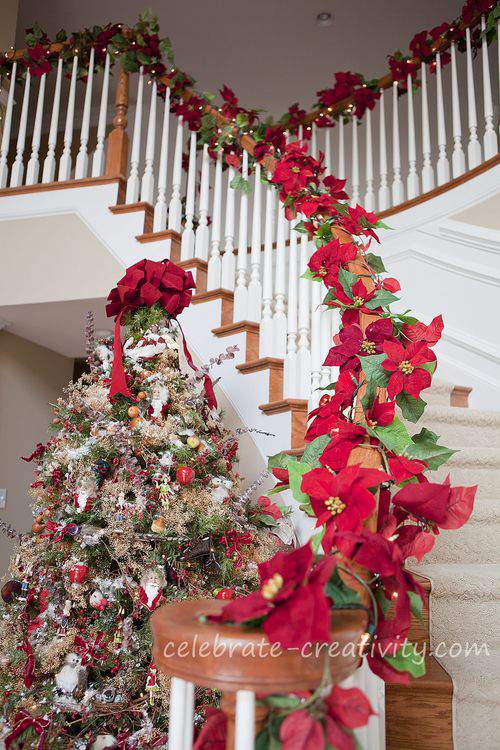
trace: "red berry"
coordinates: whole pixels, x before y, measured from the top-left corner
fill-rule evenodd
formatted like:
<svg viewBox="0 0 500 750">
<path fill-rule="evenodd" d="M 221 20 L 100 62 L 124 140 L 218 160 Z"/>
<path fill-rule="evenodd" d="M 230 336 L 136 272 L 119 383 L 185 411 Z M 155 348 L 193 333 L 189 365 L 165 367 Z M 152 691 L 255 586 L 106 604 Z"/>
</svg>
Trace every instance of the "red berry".
<svg viewBox="0 0 500 750">
<path fill-rule="evenodd" d="M 226 600 L 231 600 L 234 596 L 234 589 L 230 588 L 224 588 L 220 590 L 219 590 L 216 596 L 217 599 Z"/>
<path fill-rule="evenodd" d="M 319 402 L 319 406 L 323 406 L 329 402 L 331 397 L 327 394 L 323 394 L 325 395 L 322 395 Z"/>
<path fill-rule="evenodd" d="M 190 485 L 194 480 L 195 476 L 195 472 L 191 467 L 185 466 L 178 466 L 176 473 L 176 478 L 180 485 Z"/>
</svg>

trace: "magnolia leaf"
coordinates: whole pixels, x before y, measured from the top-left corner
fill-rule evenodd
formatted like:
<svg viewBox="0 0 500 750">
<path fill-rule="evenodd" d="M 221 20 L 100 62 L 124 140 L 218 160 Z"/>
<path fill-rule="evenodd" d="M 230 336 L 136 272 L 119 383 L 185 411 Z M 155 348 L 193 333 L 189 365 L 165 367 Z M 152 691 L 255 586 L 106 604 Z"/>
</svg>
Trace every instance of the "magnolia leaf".
<svg viewBox="0 0 500 750">
<path fill-rule="evenodd" d="M 381 257 L 373 253 L 366 253 L 364 257 L 367 262 L 371 268 L 376 274 L 380 274 L 386 272 L 386 268 L 385 267 L 383 261 Z"/>
<path fill-rule="evenodd" d="M 410 601 L 410 608 L 413 615 L 421 622 L 423 618 L 423 603 L 421 597 L 415 592 L 409 591 L 408 594 Z"/>
<path fill-rule="evenodd" d="M 417 678 L 423 676 L 426 672 L 424 656 L 418 652 L 417 644 L 412 644 L 406 643 L 395 656 L 385 656 L 384 659 L 396 670 L 400 672 L 408 672 L 412 677 Z"/>
<path fill-rule="evenodd" d="M 359 593 L 350 588 L 344 583 L 340 577 L 337 569 L 335 569 L 330 579 L 327 583 L 325 589 L 325 593 L 333 602 L 336 606 L 359 604 L 360 602 L 360 598 Z"/>
<path fill-rule="evenodd" d="M 373 298 L 369 300 L 365 303 L 365 307 L 371 310 L 375 309 L 380 306 L 385 307 L 389 305 L 393 302 L 398 301 L 399 298 L 392 293 L 383 289 L 379 289 L 375 294 Z"/>
<path fill-rule="evenodd" d="M 296 462 L 288 464 L 290 488 L 295 500 L 300 503 L 309 503 L 309 496 L 301 490 L 301 484 L 303 475 L 311 471 L 311 467 L 307 464 Z"/>
<path fill-rule="evenodd" d="M 381 366 L 381 362 L 387 359 L 387 355 L 384 353 L 362 357 L 362 368 L 368 383 L 372 382 L 381 387 L 386 387 L 389 379 L 389 373 Z"/>
<path fill-rule="evenodd" d="M 423 413 L 427 404 L 422 398 L 414 399 L 416 398 L 403 391 L 396 396 L 396 402 L 402 412 L 404 418 L 411 422 L 415 423 L 419 420 Z"/>
<path fill-rule="evenodd" d="M 339 268 L 338 277 L 339 281 L 346 295 L 351 299 L 353 299 L 353 295 L 352 288 L 354 284 L 358 281 L 358 275 L 352 273 L 341 267 Z"/>
<path fill-rule="evenodd" d="M 437 444 L 439 438 L 436 434 L 425 428 L 424 428 L 417 434 L 412 436 L 412 441 L 406 449 L 406 455 L 411 458 L 422 460 L 427 462 L 431 470 L 435 470 L 449 459 L 457 451 Z"/>
<path fill-rule="evenodd" d="M 411 444 L 411 438 L 404 424 L 396 417 L 395 417 L 390 425 L 373 427 L 373 431 L 378 439 L 391 451 L 392 451 L 398 455 L 402 455 L 408 445 Z"/>
<path fill-rule="evenodd" d="M 301 458 L 301 463 L 307 463 L 311 468 L 315 468 L 319 463 L 319 458 L 325 450 L 326 446 L 330 443 L 331 439 L 330 435 L 321 435 L 307 445 Z"/>
</svg>

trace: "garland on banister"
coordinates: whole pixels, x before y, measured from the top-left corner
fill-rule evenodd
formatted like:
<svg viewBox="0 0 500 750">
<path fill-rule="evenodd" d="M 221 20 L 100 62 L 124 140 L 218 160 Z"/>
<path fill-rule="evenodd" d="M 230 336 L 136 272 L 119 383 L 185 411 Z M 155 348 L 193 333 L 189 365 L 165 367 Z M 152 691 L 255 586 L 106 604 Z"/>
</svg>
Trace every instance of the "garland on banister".
<svg viewBox="0 0 500 750">
<path fill-rule="evenodd" d="M 304 139 L 311 138 L 313 121 L 320 128 L 334 126 L 339 117 L 362 119 L 367 109 L 372 110 L 381 93 L 380 81 L 349 71 L 339 71 L 334 74 L 332 86 L 318 90 L 310 114 L 296 102 L 276 121 L 270 116 L 263 116 L 264 110 L 257 108 L 248 109 L 242 106 L 234 92 L 225 84 L 219 91 L 221 102 L 218 106 L 212 93 L 195 91 L 195 78 L 176 67 L 170 39 L 161 37 L 157 18 L 148 10 L 142 13 L 136 25 L 129 29 L 122 23 L 108 23 L 103 26 L 96 25 L 68 35 L 64 30 L 60 30 L 52 41 L 38 24 L 26 29 L 25 48 L 22 56 L 15 58 L 12 51 L 6 52 L 0 63 L 0 78 L 10 77 L 14 60 L 18 59 L 16 77 L 23 79 L 28 71 L 36 78 L 50 72 L 62 56 L 66 76 L 71 76 L 73 57 L 78 54 L 78 79 L 86 81 L 91 53 L 94 49 L 94 72 L 103 69 L 107 52 L 112 66 L 119 59 L 127 72 L 138 72 L 140 68 L 158 83 L 158 94 L 164 98 L 167 80 L 171 91 L 171 111 L 182 116 L 190 129 L 199 132 L 198 147 L 208 142 L 212 158 L 222 149 L 232 158 L 234 153 L 242 150 L 238 142 L 243 134 L 250 133 L 267 154 L 279 150 L 285 131 L 296 135 L 300 130 Z M 428 63 L 431 71 L 435 72 L 437 51 L 453 42 L 462 53 L 466 48 L 465 36 L 467 27 L 471 28 L 471 48 L 474 55 L 479 51 L 484 36 L 489 45 L 496 37 L 500 13 L 497 0 L 467 0 L 456 19 L 419 32 L 410 41 L 408 54 L 398 50 L 388 57 L 388 69 L 391 80 L 397 81 L 399 93 L 405 93 L 409 74 L 414 86 L 418 86 L 417 73 L 421 63 Z M 221 129 L 212 110 L 213 105 L 232 125 Z M 450 55 L 444 48 L 439 57 L 442 67 L 450 62 Z M 479 26 L 482 14 L 486 20 L 484 35 Z M 353 100 L 340 111 L 336 111 L 340 102 Z M 247 187 L 240 180 L 236 187 Z"/>
<path fill-rule="evenodd" d="M 304 453 L 300 459 L 283 452 L 270 458 L 269 467 L 278 482 L 269 495 L 289 489 L 302 510 L 315 521 L 317 531 L 309 543 L 291 552 L 280 552 L 259 567 L 260 589 L 228 602 L 214 621 L 260 625 L 270 642 L 297 649 L 330 642 L 336 609 L 366 609 L 369 623 L 359 648 L 374 673 L 389 683 L 406 683 L 425 674 L 425 660 L 416 645 L 407 640 L 412 617 L 421 618 L 426 599 L 423 589 L 404 565 L 409 558 L 424 559 L 442 530 L 459 529 L 471 515 L 477 487 L 457 487 L 435 480 L 431 474 L 455 452 L 442 444 L 438 435 L 424 427 L 411 435 L 406 424 L 419 422 L 426 405 L 421 394 L 430 387 L 438 363 L 433 349 L 441 337 L 443 322 L 440 315 L 426 325 L 407 311 L 397 311 L 399 281 L 385 275 L 383 260 L 370 249 L 382 222 L 359 206 L 351 207 L 345 201 L 344 181 L 324 174 L 323 162 L 308 155 L 305 143 L 293 142 L 280 151 L 271 181 L 277 188 L 289 219 L 300 217 L 293 230 L 304 233 L 317 245 L 303 277 L 325 286 L 324 305 L 340 312 L 341 326 L 323 363 L 340 369 L 338 380 L 324 389 L 317 408 L 310 413 Z M 303 750 L 332 747 L 348 750 L 357 748 L 353 731 L 368 722 L 373 709 L 359 689 L 344 690 L 331 684 L 328 672 L 318 690 L 311 695 L 271 696 L 265 700 L 271 714 L 258 742 L 258 747 Z M 220 731 L 221 716 L 215 714 L 210 717 L 195 748 L 207 748 Z M 353 459 L 362 446 L 380 455 L 380 468 L 365 468 Z M 368 527 L 378 505 L 377 529 Z"/>
</svg>

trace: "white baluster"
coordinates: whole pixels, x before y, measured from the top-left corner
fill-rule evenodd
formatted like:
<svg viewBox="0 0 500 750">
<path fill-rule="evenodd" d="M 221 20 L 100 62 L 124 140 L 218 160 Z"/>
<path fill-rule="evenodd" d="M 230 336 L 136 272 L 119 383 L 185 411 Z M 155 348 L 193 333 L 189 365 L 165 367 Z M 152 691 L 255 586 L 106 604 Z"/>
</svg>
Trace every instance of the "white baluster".
<svg viewBox="0 0 500 750">
<path fill-rule="evenodd" d="M 496 155 L 498 151 L 498 142 L 493 120 L 494 115 L 492 98 L 488 51 L 488 47 L 486 37 L 486 31 L 485 16 L 481 15 L 481 29 L 483 33 L 482 44 L 482 63 L 483 85 L 484 119 L 485 117 L 485 130 L 483 142 L 484 146 L 484 158 L 488 159 Z"/>
<path fill-rule="evenodd" d="M 110 57 L 108 52 L 106 55 L 102 86 L 97 135 L 97 142 L 92 161 L 92 177 L 96 177 L 101 176 L 104 170 L 105 143 L 107 114 L 109 87 Z"/>
<path fill-rule="evenodd" d="M 286 352 L 287 324 L 285 306 L 286 282 L 286 239 L 288 227 L 288 223 L 285 217 L 285 210 L 282 202 L 278 201 L 276 251 L 275 278 L 274 310 L 273 319 L 274 341 L 273 356 L 284 359 Z"/>
<path fill-rule="evenodd" d="M 452 106 L 453 128 L 453 137 L 454 143 L 452 157 L 452 169 L 454 178 L 459 176 L 465 172 L 465 156 L 462 145 L 461 118 L 456 57 L 456 50 L 455 43 L 451 43 L 451 66 Z"/>
<path fill-rule="evenodd" d="M 419 180 L 416 165 L 416 151 L 415 128 L 414 115 L 412 78 L 410 74 L 407 77 L 407 92 L 408 114 L 408 158 L 409 164 L 407 180 L 407 197 L 410 199 L 417 196 L 419 192 Z"/>
<path fill-rule="evenodd" d="M 154 211 L 153 228 L 154 232 L 162 231 L 166 228 L 167 220 L 167 181 L 168 163 L 169 141 L 170 105 L 170 88 L 167 87 L 165 93 L 164 112 L 163 116 L 160 160 L 158 182 L 158 193 Z"/>
<path fill-rule="evenodd" d="M 24 163 L 23 158 L 26 136 L 27 123 L 31 77 L 28 69 L 26 75 L 21 113 L 18 131 L 18 135 L 16 147 L 16 155 L 12 167 L 10 179 L 10 186 L 14 187 L 22 185 L 24 173 Z"/>
<path fill-rule="evenodd" d="M 186 682 L 185 703 L 184 735 L 182 750 L 192 750 L 193 744 L 194 722 L 195 700 L 195 693 L 194 684 L 190 682 Z"/>
<path fill-rule="evenodd" d="M 321 352 L 321 319 L 322 315 L 321 304 L 322 285 L 318 282 L 313 282 L 311 286 L 311 378 L 310 385 L 311 391 L 309 395 L 309 409 L 312 410 L 318 405 L 320 395 L 317 389 L 321 386 L 321 368 L 322 358 L 327 354 Z"/>
<path fill-rule="evenodd" d="M 475 96 L 474 76 L 472 56 L 470 30 L 468 27 L 466 30 L 467 83 L 469 139 L 468 148 L 468 163 L 469 169 L 473 169 L 480 164 L 482 159 L 481 146 L 478 139 L 477 130 L 477 120 Z"/>
<path fill-rule="evenodd" d="M 372 136 L 371 111 L 367 108 L 366 115 L 366 164 L 365 168 L 366 176 L 366 191 L 364 201 L 364 206 L 366 210 L 373 211 L 375 207 L 374 180 L 373 177 L 373 155 Z"/>
<path fill-rule="evenodd" d="M 224 243 L 224 253 L 222 259 L 221 286 L 225 289 L 234 290 L 234 285 L 235 269 L 234 242 L 235 210 L 235 189 L 230 187 L 235 175 L 234 169 L 231 165 L 228 170 L 226 200 Z"/>
<path fill-rule="evenodd" d="M 359 203 L 360 197 L 359 161 L 358 130 L 358 119 L 353 114 L 352 119 L 352 150 L 351 181 L 351 205 L 354 206 Z"/>
<path fill-rule="evenodd" d="M 183 128 L 183 120 L 181 115 L 178 119 L 174 155 L 172 179 L 172 193 L 169 205 L 168 218 L 168 229 L 173 231 L 180 232 L 182 215 L 181 191 L 182 171 Z"/>
<path fill-rule="evenodd" d="M 154 167 L 156 128 L 156 113 L 157 91 L 157 83 L 154 79 L 151 85 L 151 97 L 146 144 L 144 172 L 141 183 L 141 201 L 152 203 L 154 194 Z"/>
<path fill-rule="evenodd" d="M 256 163 L 255 168 L 253 198 L 252 229 L 250 267 L 250 278 L 248 288 L 248 311 L 247 316 L 248 320 L 256 322 L 260 321 L 262 299 L 262 288 L 260 276 L 261 254 L 261 194 L 262 190 L 261 177 L 261 165 Z"/>
<path fill-rule="evenodd" d="M 312 127 L 311 132 L 311 147 L 310 151 L 311 155 L 314 159 L 318 159 L 317 133 L 317 127 L 314 122 L 311 127 Z"/>
<path fill-rule="evenodd" d="M 246 690 L 239 690 L 236 695 L 236 707 L 235 730 L 234 750 L 254 750 L 255 730 L 255 696 L 253 692 Z"/>
<path fill-rule="evenodd" d="M 444 110 L 444 103 L 442 83 L 442 77 L 440 52 L 436 53 L 436 82 L 437 114 L 438 136 L 438 150 L 437 173 L 437 184 L 442 185 L 449 181 L 450 177 L 449 163 L 446 153 L 446 132 Z"/>
<path fill-rule="evenodd" d="M 88 163 L 88 155 L 87 150 L 90 126 L 90 113 L 91 109 L 95 52 L 93 46 L 90 52 L 84 104 L 80 137 L 80 145 L 75 166 L 75 179 L 81 179 L 87 177 Z"/>
<path fill-rule="evenodd" d="M 388 208 L 390 204 L 390 192 L 388 184 L 387 149 L 385 111 L 385 107 L 384 90 L 381 90 L 379 104 L 379 157 L 380 185 L 378 193 L 378 202 L 379 210 L 382 211 Z"/>
<path fill-rule="evenodd" d="M 14 103 L 14 94 L 16 82 L 17 66 L 17 62 L 14 61 L 11 71 L 10 85 L 5 113 L 0 151 L 0 188 L 4 188 L 7 184 L 8 168 L 7 162 L 9 149 L 13 107 Z"/>
<path fill-rule="evenodd" d="M 139 197 L 139 189 L 140 185 L 139 174 L 139 167 L 142 123 L 143 89 L 144 82 L 143 67 L 141 66 L 139 71 L 136 103 L 130 162 L 130 173 L 127 181 L 126 196 L 125 202 L 128 204 L 137 202 Z"/>
<path fill-rule="evenodd" d="M 248 233 L 247 229 L 248 221 L 248 194 L 241 189 L 240 203 L 238 246 L 235 288 L 234 295 L 234 312 L 233 321 L 240 321 L 246 319 L 248 303 L 247 278 L 247 261 Z M 248 154 L 244 149 L 242 160 L 242 178 L 248 180 Z"/>
<path fill-rule="evenodd" d="M 393 100 L 392 123 L 392 146 L 393 168 L 392 197 L 392 201 L 393 205 L 398 205 L 404 201 L 404 188 L 401 176 L 400 138 L 399 129 L 398 98 L 398 84 L 394 81 L 393 88 Z"/>
<path fill-rule="evenodd" d="M 55 152 L 57 141 L 58 125 L 60 105 L 62 76 L 62 70 L 63 60 L 59 57 L 57 68 L 56 83 L 54 92 L 50 127 L 48 141 L 48 149 L 43 168 L 42 179 L 42 183 L 48 183 L 54 180 L 56 167 Z"/>
<path fill-rule="evenodd" d="M 215 173 L 213 205 L 211 232 L 211 247 L 207 273 L 207 290 L 220 288 L 221 284 L 221 254 L 220 249 L 221 227 L 222 201 L 222 150 L 217 155 Z"/>
<path fill-rule="evenodd" d="M 33 131 L 31 156 L 27 166 L 26 179 L 26 184 L 34 184 L 38 181 L 39 169 L 39 154 L 41 134 L 46 78 L 46 74 L 43 74 L 40 79 L 34 126 Z"/>
<path fill-rule="evenodd" d="M 345 168 L 345 150 L 344 127 L 344 118 L 341 112 L 338 122 L 339 137 L 338 156 L 338 179 L 345 179 L 346 175 Z"/>
<path fill-rule="evenodd" d="M 59 162 L 58 181 L 65 181 L 70 179 L 72 166 L 71 153 L 73 135 L 74 117 L 75 98 L 76 92 L 76 81 L 78 66 L 78 57 L 75 55 L 73 59 L 72 71 L 68 99 L 65 124 L 63 151 Z"/>
<path fill-rule="evenodd" d="M 427 86 L 427 67 L 426 63 L 422 63 L 421 70 L 421 78 L 422 84 L 421 88 L 422 98 L 422 149 L 423 155 L 422 178 L 422 192 L 427 192 L 434 188 L 434 173 L 432 165 L 431 156 L 430 128 L 429 121 L 428 91 Z"/>
<path fill-rule="evenodd" d="M 289 251 L 288 256 L 288 289 L 287 312 L 287 349 L 284 361 L 284 382 L 283 386 L 284 398 L 298 398 L 297 343 L 297 311 L 298 299 L 297 295 L 298 289 L 298 233 L 292 229 L 297 221 L 293 221 L 291 226 Z"/>
<path fill-rule="evenodd" d="M 261 358 L 273 356 L 273 335 L 272 312 L 273 282 L 273 254 L 274 204 L 275 190 L 270 184 L 265 187 L 266 198 L 265 225 L 263 272 L 262 309 L 262 315 L 260 323 L 259 338 L 259 350 Z"/>
<path fill-rule="evenodd" d="M 320 383 L 321 387 L 328 385 L 331 381 L 330 367 L 324 365 L 323 363 L 329 350 L 332 345 L 331 327 L 332 323 L 332 309 L 325 306 L 321 306 L 321 325 L 320 346 L 321 368 L 321 376 Z"/>
<path fill-rule="evenodd" d="M 208 223 L 209 180 L 210 164 L 210 158 L 208 152 L 208 143 L 203 146 L 200 184 L 198 225 L 195 234 L 195 257 L 203 260 L 207 260 L 208 254 L 208 244 L 209 240 Z"/>
<path fill-rule="evenodd" d="M 186 198 L 185 223 L 181 240 L 181 259 L 183 260 L 194 257 L 195 241 L 195 235 L 193 227 L 195 201 L 196 183 L 197 142 L 197 135 L 195 131 L 191 131 L 190 136 L 190 143 Z M 211 289 L 216 287 L 207 287 Z"/>
<path fill-rule="evenodd" d="M 310 320 L 309 299 L 311 282 L 306 279 L 300 278 L 307 269 L 309 257 L 308 240 L 306 234 L 300 234 L 300 243 L 299 278 L 298 287 L 299 293 L 298 316 L 298 383 L 299 394 L 300 398 L 308 399 L 311 392 L 311 354 L 309 346 L 309 332 Z"/>
<path fill-rule="evenodd" d="M 183 750 L 184 746 L 186 716 L 187 690 L 187 683 L 183 680 L 176 677 L 172 677 L 170 691 L 169 731 L 168 742 L 168 746 L 169 750 Z"/>
<path fill-rule="evenodd" d="M 325 126 L 324 130 L 325 136 L 325 168 L 326 166 L 325 172 L 325 176 L 332 175 L 331 146 L 331 133 L 330 135 L 331 128 Z"/>
</svg>

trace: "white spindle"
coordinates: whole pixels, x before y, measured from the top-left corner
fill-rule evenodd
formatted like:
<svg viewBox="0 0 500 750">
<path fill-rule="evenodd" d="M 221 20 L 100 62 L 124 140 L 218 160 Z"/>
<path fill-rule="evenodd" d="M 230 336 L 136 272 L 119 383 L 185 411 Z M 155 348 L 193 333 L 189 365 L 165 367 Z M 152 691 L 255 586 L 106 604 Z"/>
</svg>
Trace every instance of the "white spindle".
<svg viewBox="0 0 500 750">
<path fill-rule="evenodd" d="M 444 109 L 444 103 L 442 83 L 441 57 L 439 51 L 436 55 L 436 82 L 437 114 L 438 138 L 437 184 L 442 185 L 449 181 L 450 177 L 449 163 L 446 152 L 446 131 Z"/>
<path fill-rule="evenodd" d="M 26 136 L 27 123 L 30 89 L 30 83 L 31 77 L 28 69 L 26 75 L 21 113 L 18 129 L 18 135 L 16 147 L 16 155 L 12 167 L 10 179 L 10 186 L 14 187 L 22 185 L 24 173 L 24 163 L 23 159 Z"/>
<path fill-rule="evenodd" d="M 152 203 L 154 194 L 154 167 L 155 149 L 156 125 L 157 82 L 154 79 L 151 85 L 151 96 L 148 125 L 146 142 L 145 161 L 145 165 L 144 172 L 141 183 L 141 201 Z"/>
<path fill-rule="evenodd" d="M 366 185 L 366 190 L 364 200 L 364 206 L 366 210 L 373 211 L 375 207 L 374 180 L 373 175 L 373 154 L 372 135 L 371 112 L 368 108 L 366 114 L 366 120 L 365 124 L 366 130 L 366 163 L 365 167 Z"/>
<path fill-rule="evenodd" d="M 190 145 L 186 194 L 185 223 L 181 240 L 181 260 L 192 258 L 194 256 L 195 240 L 195 235 L 193 227 L 195 202 L 196 180 L 197 144 L 197 135 L 195 131 L 191 131 L 190 136 Z"/>
<path fill-rule="evenodd" d="M 468 142 L 468 163 L 469 169 L 473 169 L 481 163 L 481 146 L 478 139 L 477 130 L 477 120 L 475 96 L 474 76 L 471 43 L 470 29 L 466 28 L 466 46 L 467 68 L 467 88 L 468 110 L 469 144 Z"/>
<path fill-rule="evenodd" d="M 452 157 L 452 169 L 454 178 L 459 176 L 465 172 L 465 156 L 462 145 L 461 119 L 458 81 L 455 43 L 451 43 L 451 76 L 452 98 L 453 137 L 454 143 Z"/>
<path fill-rule="evenodd" d="M 273 325 L 274 335 L 273 356 L 284 359 L 286 352 L 287 325 L 285 304 L 286 286 L 286 257 L 287 253 L 286 244 L 286 240 L 288 225 L 285 215 L 285 211 L 283 203 L 279 200 L 278 205 L 277 225 L 276 248 L 275 283 Z"/>
<path fill-rule="evenodd" d="M 78 67 L 78 57 L 75 55 L 73 59 L 72 71 L 68 99 L 65 124 L 63 151 L 59 162 L 58 181 L 65 181 L 70 179 L 72 165 L 71 152 L 73 135 L 74 119 L 74 113 L 76 89 L 76 82 Z"/>
<path fill-rule="evenodd" d="M 92 46 L 90 53 L 85 95 L 80 138 L 80 145 L 75 166 L 75 179 L 81 179 L 87 177 L 88 165 L 88 145 L 90 126 L 90 117 L 92 98 L 95 50 Z"/>
<path fill-rule="evenodd" d="M 401 176 L 401 168 L 400 145 L 398 102 L 398 84 L 394 81 L 393 88 L 393 100 L 392 123 L 392 149 L 393 171 L 392 194 L 392 201 L 393 205 L 398 205 L 404 201 L 404 188 Z"/>
<path fill-rule="evenodd" d="M 344 118 L 341 112 L 338 122 L 339 137 L 338 156 L 338 179 L 345 179 L 346 175 L 345 168 L 345 150 L 344 127 Z"/>
<path fill-rule="evenodd" d="M 182 215 L 181 191 L 182 171 L 183 128 L 183 120 L 181 115 L 178 120 L 175 145 L 172 178 L 172 193 L 168 213 L 168 229 L 173 231 L 180 232 Z"/>
<path fill-rule="evenodd" d="M 408 134 L 408 158 L 407 195 L 408 199 L 416 197 L 419 192 L 419 180 L 416 165 L 416 150 L 415 127 L 414 115 L 413 94 L 413 87 L 411 74 L 407 76 Z"/>
<path fill-rule="evenodd" d="M 43 115 L 44 97 L 46 81 L 46 73 L 40 77 L 36 111 L 33 131 L 31 156 L 27 166 L 26 179 L 26 184 L 34 184 L 38 181 L 39 169 L 39 154 L 41 135 L 42 119 Z"/>
<path fill-rule="evenodd" d="M 427 192 L 434 188 L 434 173 L 431 158 L 431 149 L 428 100 L 427 77 L 427 67 L 426 63 L 422 63 L 421 70 L 421 75 L 422 115 L 422 151 L 423 155 L 422 178 L 422 192 Z"/>
<path fill-rule="evenodd" d="M 208 151 L 208 144 L 204 144 L 202 154 L 202 165 L 201 170 L 200 185 L 198 219 L 198 225 L 195 234 L 195 257 L 203 260 L 207 260 L 209 239 L 208 222 L 209 181 L 210 167 L 210 159 Z"/>
<path fill-rule="evenodd" d="M 250 265 L 250 278 L 248 288 L 248 311 L 247 316 L 248 320 L 256 322 L 260 321 L 262 298 L 262 288 L 260 276 L 261 256 L 261 195 L 262 191 L 261 176 L 261 165 L 256 163 L 255 168 L 253 198 L 252 229 Z"/>
<path fill-rule="evenodd" d="M 481 29 L 483 33 L 482 44 L 482 65 L 483 87 L 484 119 L 485 117 L 485 130 L 483 142 L 484 148 L 484 158 L 488 159 L 496 155 L 498 150 L 498 146 L 497 137 L 493 121 L 494 113 L 493 108 L 488 51 L 488 47 L 486 37 L 486 29 L 485 16 L 481 15 Z"/>
<path fill-rule="evenodd" d="M 332 174 L 331 147 L 331 135 L 330 133 L 331 129 L 327 127 L 324 128 L 325 138 L 325 177 Z"/>
<path fill-rule="evenodd" d="M 321 306 L 321 325 L 320 346 L 321 368 L 321 374 L 320 385 L 323 387 L 329 384 L 331 381 L 330 367 L 324 365 L 323 363 L 332 344 L 331 330 L 332 322 L 332 308 Z"/>
<path fill-rule="evenodd" d="M 311 391 L 311 353 L 309 347 L 309 330 L 310 320 L 309 299 L 311 282 L 300 277 L 306 272 L 309 258 L 308 240 L 306 234 L 300 234 L 300 253 L 298 290 L 299 294 L 298 315 L 298 388 L 300 398 L 308 399 Z"/>
<path fill-rule="evenodd" d="M 102 86 L 97 134 L 97 138 L 96 147 L 93 155 L 92 164 L 92 177 L 102 176 L 104 169 L 105 142 L 106 132 L 107 112 L 109 89 L 110 55 L 106 54 Z"/>
<path fill-rule="evenodd" d="M 239 690 L 236 695 L 236 708 L 235 729 L 234 750 L 254 750 L 255 730 L 255 697 L 254 693 L 248 690 Z"/>
<path fill-rule="evenodd" d="M 310 410 L 314 409 L 317 405 L 319 400 L 319 394 L 318 389 L 321 383 L 321 369 L 322 355 L 325 356 L 321 351 L 321 319 L 322 315 L 321 302 L 322 285 L 318 282 L 313 282 L 311 288 L 311 379 L 310 384 L 311 392 L 309 396 L 309 406 Z"/>
<path fill-rule="evenodd" d="M 56 167 L 55 152 L 57 141 L 58 125 L 60 106 L 63 59 L 59 58 L 57 67 L 56 82 L 54 93 L 48 142 L 48 148 L 47 155 L 44 162 L 42 177 L 42 182 L 46 183 L 54 181 Z"/>
<path fill-rule="evenodd" d="M 260 323 L 259 338 L 259 347 L 260 357 L 266 357 L 273 356 L 273 335 L 272 312 L 273 282 L 273 248 L 274 200 L 274 187 L 267 185 L 265 189 L 266 197 L 264 246 L 263 273 L 262 308 L 262 315 Z"/>
<path fill-rule="evenodd" d="M 317 133 L 317 126 L 313 122 L 311 132 L 311 148 L 310 152 L 313 158 L 318 159 Z"/>
<path fill-rule="evenodd" d="M 284 398 L 295 398 L 298 396 L 297 367 L 297 311 L 298 299 L 297 295 L 298 289 L 298 233 L 292 229 L 296 222 L 293 221 L 290 235 L 290 243 L 288 257 L 288 289 L 287 312 L 287 349 L 284 361 Z"/>
<path fill-rule="evenodd" d="M 384 90 L 380 90 L 379 111 L 379 159 L 380 185 L 378 193 L 378 206 L 380 211 L 387 209 L 390 204 L 390 192 L 388 184 L 387 149 L 385 113 L 385 107 Z"/>
<path fill-rule="evenodd" d="M 182 750 L 192 750 L 193 744 L 194 724 L 195 702 L 195 691 L 194 684 L 187 681 L 185 691 L 185 708 L 184 731 Z"/>
<path fill-rule="evenodd" d="M 163 116 L 160 159 L 158 179 L 158 193 L 154 211 L 153 232 L 163 231 L 166 227 L 167 221 L 167 179 L 168 163 L 169 141 L 170 109 L 170 88 L 167 87 L 165 93 L 164 112 Z"/>
<path fill-rule="evenodd" d="M 231 165 L 228 170 L 226 200 L 225 220 L 224 241 L 224 253 L 222 259 L 221 285 L 223 289 L 234 290 L 235 267 L 234 242 L 235 212 L 235 189 L 230 187 L 235 175 L 234 169 Z"/>
<path fill-rule="evenodd" d="M 133 133 L 130 162 L 130 173 L 127 181 L 126 196 L 125 202 L 128 204 L 137 202 L 139 197 L 139 189 L 140 185 L 139 174 L 139 168 L 142 122 L 143 90 L 144 80 L 143 67 L 141 66 L 139 71 Z"/>
<path fill-rule="evenodd" d="M 247 278 L 248 217 L 248 195 L 242 188 L 240 198 L 239 230 L 238 239 L 238 248 L 236 274 L 234 297 L 234 310 L 233 321 L 240 321 L 246 319 L 248 303 Z M 248 154 L 244 149 L 242 160 L 242 178 L 248 180 Z"/>
<path fill-rule="evenodd" d="M 221 284 L 221 253 L 220 249 L 221 227 L 222 203 L 222 150 L 217 154 L 215 174 L 213 204 L 211 234 L 211 241 L 210 258 L 208 263 L 207 278 L 207 290 L 220 288 Z"/>
<path fill-rule="evenodd" d="M 168 746 L 169 750 L 183 750 L 184 746 L 186 716 L 187 690 L 187 683 L 183 680 L 176 677 L 172 677 L 170 691 L 169 731 L 168 742 Z"/>
<path fill-rule="evenodd" d="M 17 66 L 17 61 L 14 61 L 11 71 L 11 75 L 7 102 L 3 126 L 2 139 L 0 150 L 0 188 L 4 188 L 7 184 L 8 168 L 7 162 L 9 149 L 13 107 L 14 103 L 14 94 L 16 82 Z"/>
<path fill-rule="evenodd" d="M 357 117 L 353 115 L 352 118 L 352 144 L 351 183 L 351 205 L 355 206 L 359 203 L 360 199 L 359 159 L 358 130 L 358 121 Z"/>
</svg>

